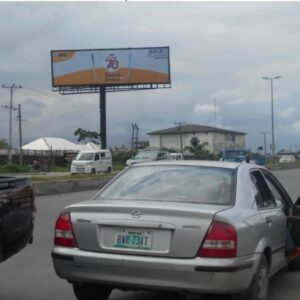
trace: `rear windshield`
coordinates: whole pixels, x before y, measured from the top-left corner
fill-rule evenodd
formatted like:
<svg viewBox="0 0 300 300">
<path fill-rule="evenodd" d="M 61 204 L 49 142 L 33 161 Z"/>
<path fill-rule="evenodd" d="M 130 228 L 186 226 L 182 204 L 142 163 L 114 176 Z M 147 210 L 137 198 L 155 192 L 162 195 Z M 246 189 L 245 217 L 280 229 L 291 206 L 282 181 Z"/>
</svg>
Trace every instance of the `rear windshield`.
<svg viewBox="0 0 300 300">
<path fill-rule="evenodd" d="M 227 205 L 233 204 L 233 191 L 235 174 L 235 170 L 229 169 L 209 167 L 187 166 L 162 166 L 139 166 L 130 168 L 121 175 L 99 194 L 96 199 L 127 200 L 152 201 L 167 201 L 203 203 Z"/>
</svg>

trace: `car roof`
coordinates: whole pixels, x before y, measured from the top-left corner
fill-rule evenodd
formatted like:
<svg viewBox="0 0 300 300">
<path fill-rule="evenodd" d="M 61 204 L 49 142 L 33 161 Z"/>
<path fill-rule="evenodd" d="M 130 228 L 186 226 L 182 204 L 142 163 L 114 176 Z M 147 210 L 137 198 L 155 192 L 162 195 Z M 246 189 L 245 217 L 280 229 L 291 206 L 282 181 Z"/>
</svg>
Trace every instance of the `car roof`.
<svg viewBox="0 0 300 300">
<path fill-rule="evenodd" d="M 243 162 L 236 162 L 216 161 L 194 160 L 163 160 L 159 161 L 155 161 L 138 163 L 130 167 L 149 166 L 163 165 L 174 166 L 193 166 L 218 168 L 231 169 L 242 169 L 246 170 L 257 169 L 267 169 L 264 167 L 256 164 Z"/>
<path fill-rule="evenodd" d="M 82 150 L 78 152 L 81 153 L 91 153 L 106 152 L 111 152 L 109 150 L 105 149 L 100 149 L 98 150 Z"/>
<path fill-rule="evenodd" d="M 231 169 L 235 169 L 242 165 L 248 165 L 255 166 L 252 164 L 238 163 L 232 162 L 218 161 L 214 161 L 194 160 L 184 160 L 178 161 L 170 160 L 166 160 L 162 161 L 156 161 L 140 163 L 133 166 L 134 167 L 144 166 L 155 165 L 161 165 L 182 166 L 196 166 L 211 167 L 224 168 Z"/>
</svg>

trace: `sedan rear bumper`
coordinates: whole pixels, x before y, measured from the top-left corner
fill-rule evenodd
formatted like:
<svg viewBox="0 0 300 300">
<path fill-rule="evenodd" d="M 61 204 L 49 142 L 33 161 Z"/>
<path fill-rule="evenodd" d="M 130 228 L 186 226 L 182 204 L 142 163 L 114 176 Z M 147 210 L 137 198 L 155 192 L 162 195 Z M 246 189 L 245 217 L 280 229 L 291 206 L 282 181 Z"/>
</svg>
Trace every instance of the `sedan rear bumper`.
<svg viewBox="0 0 300 300">
<path fill-rule="evenodd" d="M 125 255 L 118 255 L 114 254 L 89 252 L 74 248 L 54 247 L 52 254 L 53 262 L 57 275 L 69 281 L 91 282 L 111 285 L 114 287 L 132 289 L 153 289 L 186 292 L 211 293 L 232 293 L 244 290 L 249 286 L 257 267 L 260 258 L 260 254 L 231 259 L 215 259 L 199 258 L 185 259 L 141 256 Z"/>
</svg>

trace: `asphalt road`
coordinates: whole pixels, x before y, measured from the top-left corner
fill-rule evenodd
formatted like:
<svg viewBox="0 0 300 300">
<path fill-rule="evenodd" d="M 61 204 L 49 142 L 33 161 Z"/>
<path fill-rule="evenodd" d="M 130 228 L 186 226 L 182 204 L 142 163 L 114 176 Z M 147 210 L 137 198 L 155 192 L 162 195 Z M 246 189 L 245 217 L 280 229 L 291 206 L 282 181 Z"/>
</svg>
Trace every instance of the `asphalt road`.
<svg viewBox="0 0 300 300">
<path fill-rule="evenodd" d="M 49 196 L 44 196 L 36 198 L 38 212 L 36 222 L 35 236 L 33 245 L 28 245 L 24 250 L 0 265 L 0 300 L 75 300 L 71 287 L 67 282 L 58 278 L 53 269 L 50 255 L 53 238 L 53 229 L 56 218 L 62 208 L 68 204 L 91 198 L 97 191 L 89 191 Z M 299 299 L 300 289 L 300 272 L 282 271 L 270 280 L 270 295 L 269 299 L 276 300 L 288 299 L 293 300 Z M 276 173 L 292 196 L 294 201 L 300 194 L 300 170 L 280 171 Z M 156 292 L 125 292 L 116 290 L 111 295 L 109 300 L 148 300 L 167 299 L 167 295 Z M 220 299 L 224 300 L 228 297 L 216 296 L 207 296 L 204 300 Z M 169 295 L 168 299 L 173 299 Z"/>
</svg>

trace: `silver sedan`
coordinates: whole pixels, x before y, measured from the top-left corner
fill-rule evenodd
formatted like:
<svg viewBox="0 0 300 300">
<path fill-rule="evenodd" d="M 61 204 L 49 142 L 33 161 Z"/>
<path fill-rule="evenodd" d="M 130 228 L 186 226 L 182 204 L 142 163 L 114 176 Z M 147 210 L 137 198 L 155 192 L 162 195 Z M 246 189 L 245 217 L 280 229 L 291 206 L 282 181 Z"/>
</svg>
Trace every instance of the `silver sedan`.
<svg viewBox="0 0 300 300">
<path fill-rule="evenodd" d="M 165 161 L 139 164 L 128 168 L 110 182 L 91 200 L 66 207 L 57 219 L 55 230 L 55 243 L 52 253 L 53 262 L 57 275 L 71 283 L 78 300 L 94 300 L 107 299 L 113 288 L 126 289 L 156 289 L 188 294 L 193 293 L 234 294 L 239 300 L 267 300 L 268 278 L 290 263 L 297 267 L 299 262 L 296 253 L 300 245 L 299 224 L 297 217 L 300 213 L 299 207 L 295 206 L 282 186 L 269 170 L 256 165 L 243 163 L 192 161 Z M 287 222 L 290 217 L 294 222 Z"/>
</svg>

